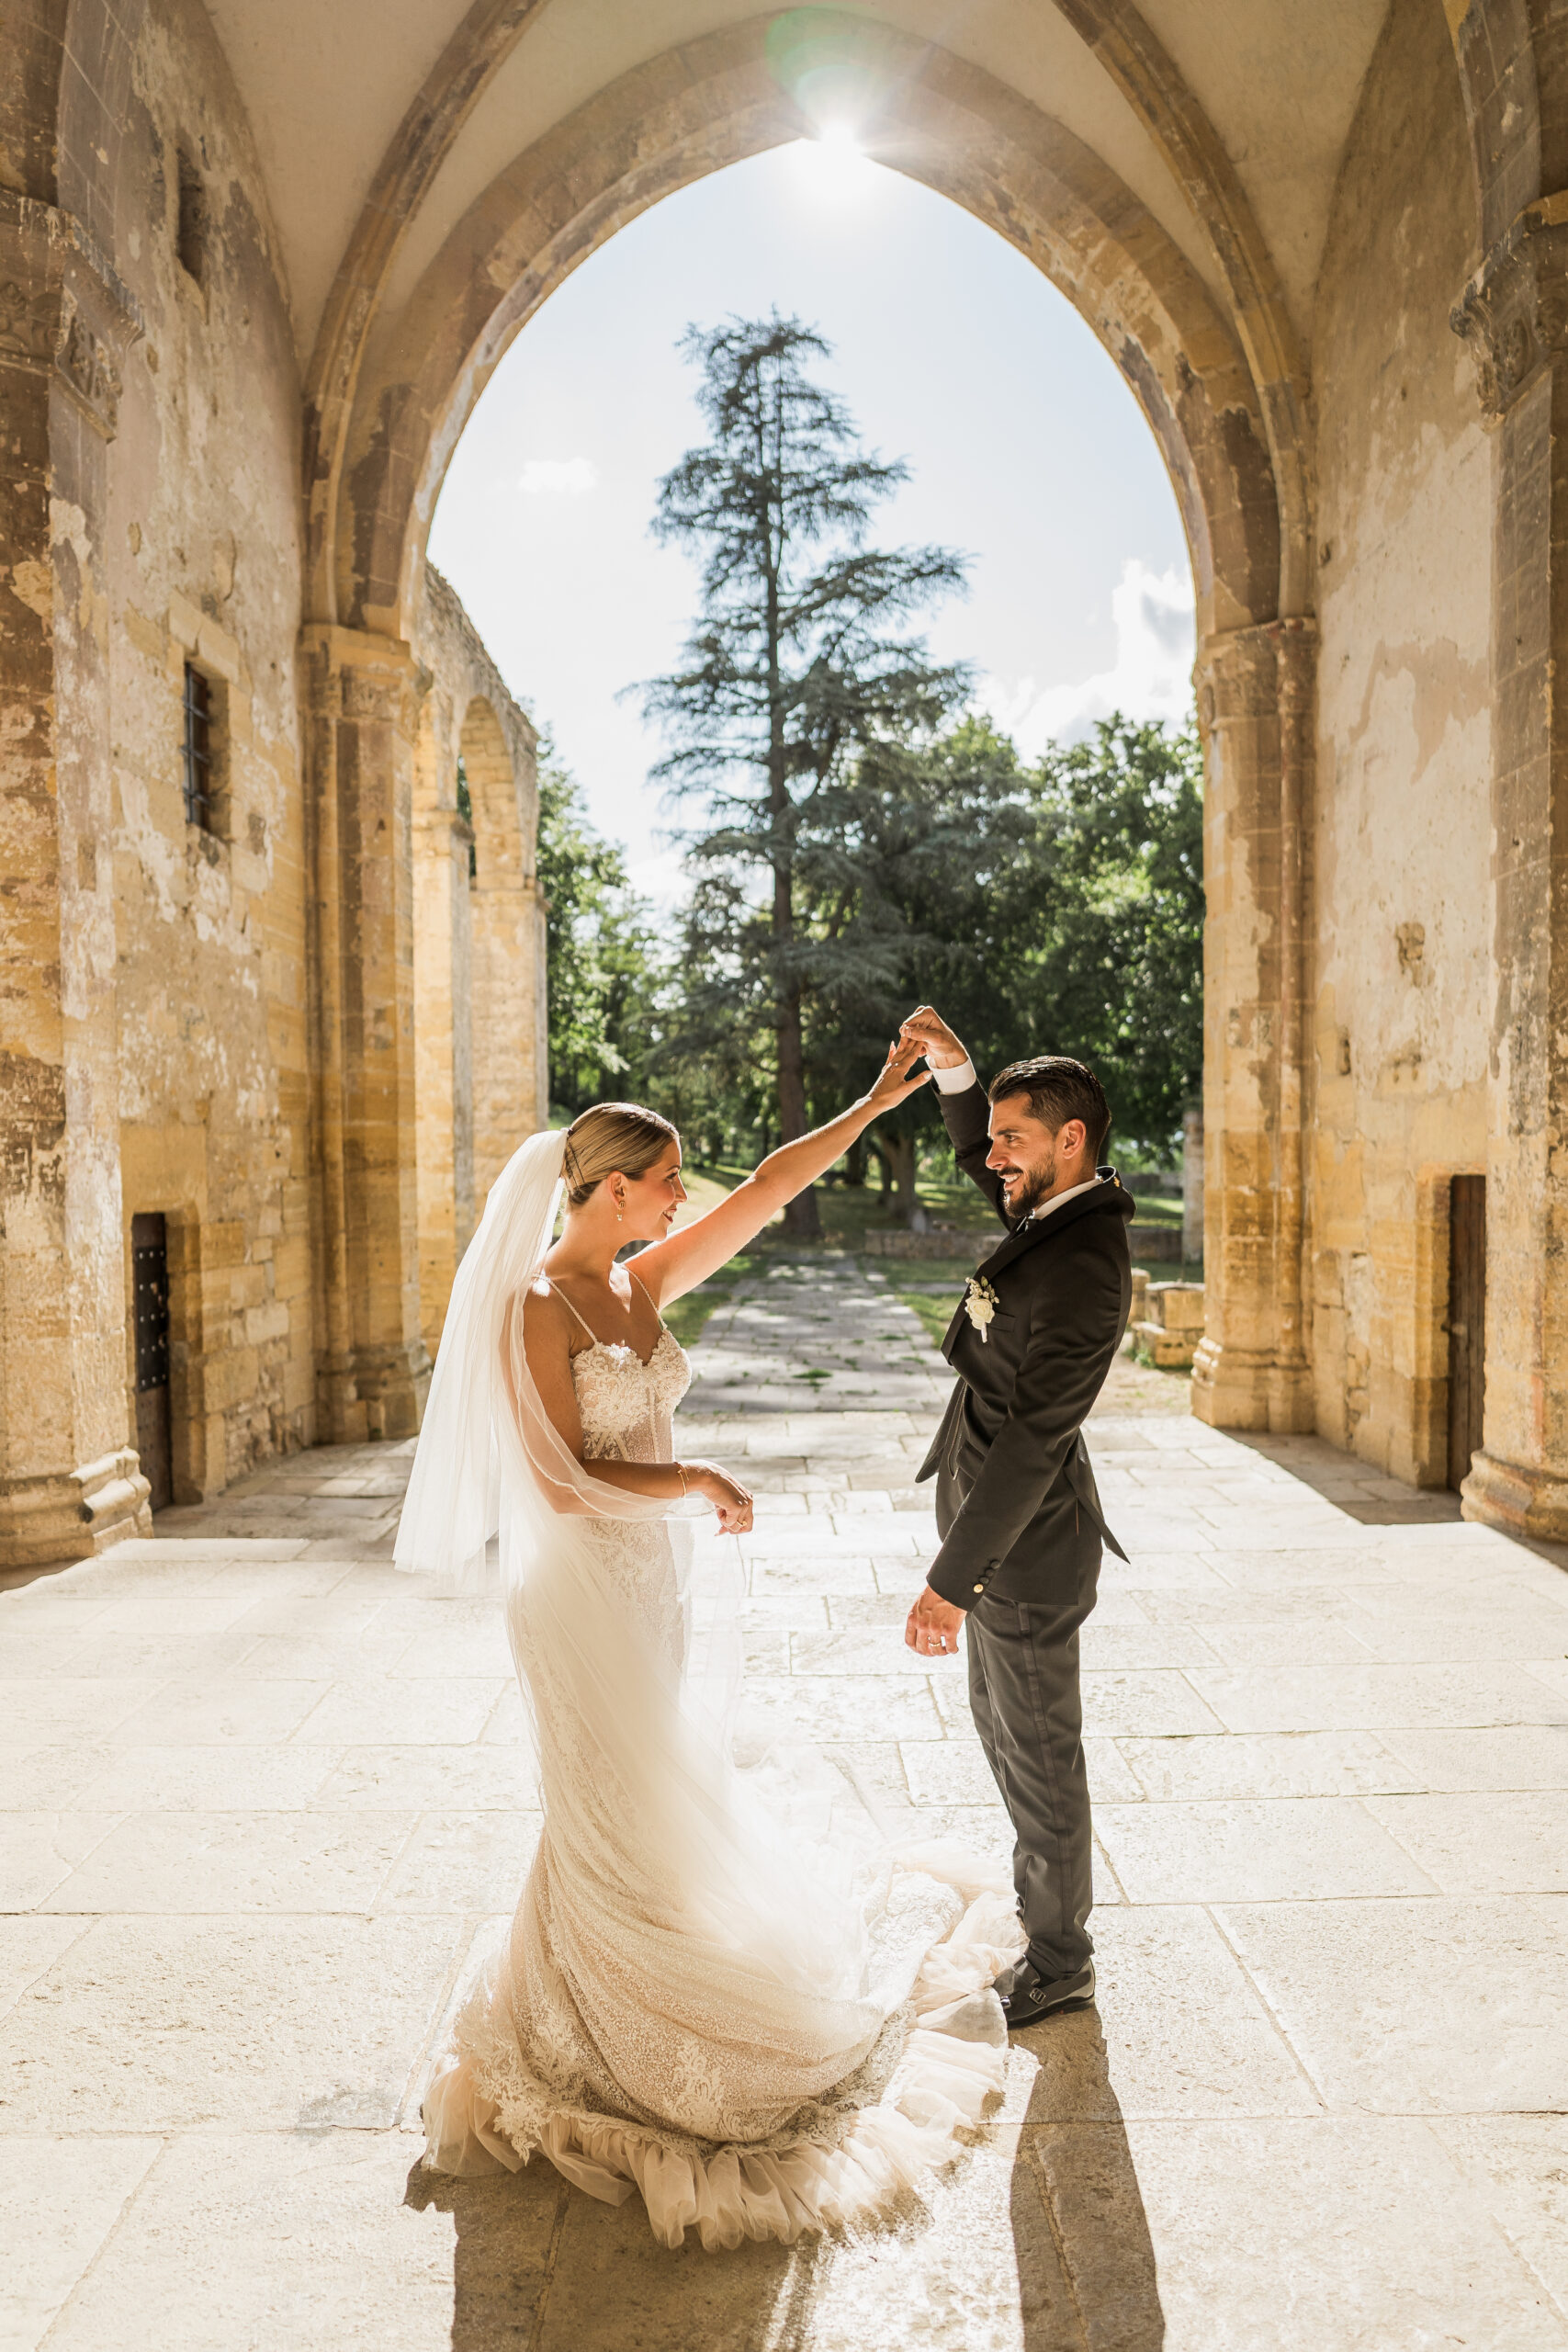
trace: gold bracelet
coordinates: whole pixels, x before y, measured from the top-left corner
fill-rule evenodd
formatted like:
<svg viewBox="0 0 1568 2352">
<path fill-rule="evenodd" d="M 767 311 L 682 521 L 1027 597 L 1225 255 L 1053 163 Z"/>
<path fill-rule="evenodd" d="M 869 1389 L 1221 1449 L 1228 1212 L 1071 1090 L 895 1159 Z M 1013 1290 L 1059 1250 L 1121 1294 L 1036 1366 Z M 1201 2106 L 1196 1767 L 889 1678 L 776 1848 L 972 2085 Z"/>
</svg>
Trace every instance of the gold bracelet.
<svg viewBox="0 0 1568 2352">
<path fill-rule="evenodd" d="M 681 1483 L 682 1498 L 689 1498 L 689 1491 L 685 1471 L 682 1463 L 675 1461 L 672 1465 L 676 1468 Z"/>
</svg>

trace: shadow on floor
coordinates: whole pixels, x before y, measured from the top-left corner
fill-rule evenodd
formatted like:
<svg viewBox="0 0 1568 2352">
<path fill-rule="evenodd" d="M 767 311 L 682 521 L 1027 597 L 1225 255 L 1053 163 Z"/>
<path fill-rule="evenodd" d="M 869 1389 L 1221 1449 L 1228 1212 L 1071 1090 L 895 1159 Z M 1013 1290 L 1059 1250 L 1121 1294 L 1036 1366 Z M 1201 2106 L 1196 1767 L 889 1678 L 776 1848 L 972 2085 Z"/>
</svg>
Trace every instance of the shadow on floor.
<svg viewBox="0 0 1568 2352">
<path fill-rule="evenodd" d="M 451 2352 L 813 2352 L 825 2342 L 883 2346 L 919 2342 L 937 2352 L 968 2352 L 967 2308 L 1016 2312 L 1023 2352 L 1160 2352 L 1166 2337 L 1152 2243 L 1097 2013 L 1090 2011 L 1035 2030 L 1021 2040 L 1039 2064 L 1000 2210 L 991 2226 L 976 2211 L 976 2193 L 1001 2203 L 1003 2181 L 983 2149 L 961 2155 L 931 2188 L 927 2210 L 868 2242 L 751 2245 L 707 2256 L 693 2241 L 674 2254 L 654 2244 L 639 2199 L 608 2209 L 563 2183 L 542 2158 L 516 2177 L 465 2182 L 413 2169 L 404 2201 L 452 2215 L 456 2229 Z"/>
<path fill-rule="evenodd" d="M 1013 2169 L 1010 2206 L 1027 2352 L 1159 2352 L 1167 2336 L 1153 2245 L 1098 2012 L 1092 2009 L 1034 2029 L 1019 2039 L 1039 2061 Z"/>
<path fill-rule="evenodd" d="M 1272 1434 L 1228 1430 L 1224 1434 L 1284 1468 L 1359 1524 L 1380 1526 L 1454 1523 L 1462 1518 L 1460 1495 L 1451 1489 L 1414 1487 L 1347 1454 L 1316 1435 Z M 1568 1543 L 1515 1534 L 1510 1539 L 1558 1568 L 1568 1570 Z"/>
<path fill-rule="evenodd" d="M 410 2176 L 404 2203 L 451 2214 L 456 2230 L 451 2352 L 810 2352 L 818 2277 L 833 2261 L 835 2249 L 818 2241 L 791 2247 L 758 2243 L 709 2256 L 692 2235 L 678 2252 L 663 2248 L 652 2239 L 640 2199 L 616 2209 L 599 2204 L 562 2180 L 543 2158 L 536 2158 L 519 2176 L 465 2181 L 430 2174 L 417 2165 Z"/>
<path fill-rule="evenodd" d="M 1227 1429 L 1224 1435 L 1286 1470 L 1358 1523 L 1376 1526 L 1455 1522 L 1461 1517 L 1459 1494 L 1445 1488 L 1423 1488 L 1411 1486 L 1338 1449 L 1321 1437 L 1308 1434 L 1280 1434 Z"/>
</svg>

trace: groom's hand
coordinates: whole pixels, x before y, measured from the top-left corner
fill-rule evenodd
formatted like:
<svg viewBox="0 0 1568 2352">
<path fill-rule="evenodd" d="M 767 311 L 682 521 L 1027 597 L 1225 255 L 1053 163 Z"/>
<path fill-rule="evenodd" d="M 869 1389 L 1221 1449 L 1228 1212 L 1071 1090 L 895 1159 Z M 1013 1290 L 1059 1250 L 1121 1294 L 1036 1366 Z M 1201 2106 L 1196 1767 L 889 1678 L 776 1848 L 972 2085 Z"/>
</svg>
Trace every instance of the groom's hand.
<svg viewBox="0 0 1568 2352">
<path fill-rule="evenodd" d="M 901 1040 L 917 1039 L 932 1068 L 956 1068 L 969 1058 L 966 1048 L 934 1008 L 929 1005 L 921 1005 L 901 1025 Z"/>
<path fill-rule="evenodd" d="M 930 1081 L 931 1073 L 929 1066 L 911 1080 L 909 1073 L 914 1064 L 926 1056 L 924 1043 L 901 1034 L 890 1045 L 886 1061 L 876 1080 L 864 1100 L 878 1113 L 887 1110 Z"/>
<path fill-rule="evenodd" d="M 941 1597 L 927 1584 L 909 1611 L 906 1627 L 906 1644 L 922 1656 L 955 1655 L 965 1612 Z"/>
</svg>

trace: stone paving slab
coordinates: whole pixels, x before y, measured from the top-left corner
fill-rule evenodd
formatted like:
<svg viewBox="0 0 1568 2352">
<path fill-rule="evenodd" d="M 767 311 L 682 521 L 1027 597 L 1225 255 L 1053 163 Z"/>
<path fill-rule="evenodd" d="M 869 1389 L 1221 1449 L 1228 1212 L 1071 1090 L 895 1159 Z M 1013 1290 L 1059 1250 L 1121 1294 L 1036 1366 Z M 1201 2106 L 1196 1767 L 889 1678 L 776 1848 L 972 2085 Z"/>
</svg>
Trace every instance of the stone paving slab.
<svg viewBox="0 0 1568 2352">
<path fill-rule="evenodd" d="M 0 2346 L 165 2352 L 1413 2352 L 1448 2344 L 1568 2352 L 1568 1581 L 1557 1558 L 1457 1521 L 1451 1497 L 1417 1497 L 1312 1441 L 1229 1438 L 1172 1408 L 1129 1418 L 1114 1384 L 1089 1430 L 1106 1509 L 1132 1559 L 1108 1562 L 1084 1645 L 1087 1756 L 1097 1814 L 1098 2007 L 1015 2039 L 1003 2110 L 897 2228 L 855 2244 L 671 2254 L 654 2245 L 637 2205 L 598 2207 L 537 2161 L 516 2179 L 453 2184 L 419 2170 L 419 2087 L 475 1955 L 503 1930 L 540 1824 L 522 1711 L 493 1604 L 438 1597 L 388 1565 L 410 1445 L 322 1450 L 255 1475 L 209 1507 L 161 1514 L 153 1539 L 0 1589 L 0 2128 L 9 2182 Z M 900 1627 L 934 1543 L 930 1490 L 914 1480 L 948 1382 L 917 1320 L 872 1271 L 836 1258 L 773 1263 L 716 1312 L 697 1357 L 684 1444 L 729 1461 L 759 1491 L 758 1532 L 743 1547 L 750 1704 L 843 1759 L 895 1834 L 950 1835 L 1003 1854 L 1009 1829 L 969 1724 L 961 1664 L 914 1659 Z"/>
</svg>

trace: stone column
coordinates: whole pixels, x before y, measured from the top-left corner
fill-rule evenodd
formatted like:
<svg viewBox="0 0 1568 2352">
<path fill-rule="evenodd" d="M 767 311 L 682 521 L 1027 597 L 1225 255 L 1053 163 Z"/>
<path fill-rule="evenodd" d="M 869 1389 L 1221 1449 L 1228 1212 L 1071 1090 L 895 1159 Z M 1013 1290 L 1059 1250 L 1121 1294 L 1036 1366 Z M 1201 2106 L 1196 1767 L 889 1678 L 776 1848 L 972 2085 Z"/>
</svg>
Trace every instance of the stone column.
<svg viewBox="0 0 1568 2352">
<path fill-rule="evenodd" d="M 1198 1104 L 1189 1104 L 1183 1114 L 1183 1136 L 1182 1193 L 1183 1196 L 1182 1250 L 1184 1260 L 1190 1263 L 1202 1259 L 1204 1239 L 1204 1137 L 1202 1108 Z"/>
<path fill-rule="evenodd" d="M 306 707 L 307 853 L 310 880 L 311 1013 L 315 1039 L 314 1121 L 318 1394 L 322 1436 L 331 1442 L 407 1436 L 419 1429 L 431 1368 L 420 1328 L 414 1029 L 412 817 L 414 732 L 423 678 L 405 643 L 386 637 L 312 623 L 301 634 Z"/>
<path fill-rule="evenodd" d="M 1483 1444 L 1461 1489 L 1464 1515 L 1520 1533 L 1568 1540 L 1568 701 L 1555 692 L 1568 664 L 1568 193 L 1528 206 L 1494 248 L 1452 314 L 1453 328 L 1473 346 L 1483 413 L 1493 436 L 1493 775 L 1494 1010 L 1486 1195 L 1487 1333 Z"/>
<path fill-rule="evenodd" d="M 1214 1426 L 1288 1431 L 1312 1429 L 1314 1413 L 1303 1309 L 1304 967 L 1305 896 L 1312 792 L 1315 628 L 1309 619 L 1290 619 L 1213 636 L 1201 647 L 1195 674 L 1207 772 L 1205 824 L 1204 1066 L 1206 1335 L 1195 1360 L 1191 1409 Z"/>
<path fill-rule="evenodd" d="M 450 806 L 421 808 L 415 816 L 415 933 L 419 1236 L 422 1331 L 428 1351 L 437 1348 L 456 1271 L 475 1226 L 474 1138 L 476 1029 L 469 861 L 474 829 Z"/>
<path fill-rule="evenodd" d="M 118 1105 L 107 604 L 102 571 L 108 445 L 115 433 L 123 356 L 140 326 L 131 300 L 76 221 L 54 208 L 0 188 L 0 412 L 6 418 L 0 479 L 0 1567 L 84 1556 L 150 1522 L 130 1419 Z"/>
</svg>

